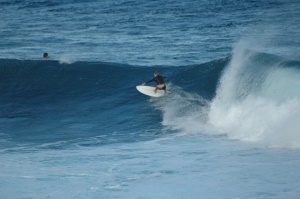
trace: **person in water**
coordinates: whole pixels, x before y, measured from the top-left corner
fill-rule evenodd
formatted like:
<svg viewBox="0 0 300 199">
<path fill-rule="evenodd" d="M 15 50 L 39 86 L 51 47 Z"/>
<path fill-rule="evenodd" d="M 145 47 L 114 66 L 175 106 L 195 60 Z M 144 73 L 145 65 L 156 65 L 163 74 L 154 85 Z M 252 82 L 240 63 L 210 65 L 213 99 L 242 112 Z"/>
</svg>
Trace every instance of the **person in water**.
<svg viewBox="0 0 300 199">
<path fill-rule="evenodd" d="M 43 56 L 43 60 L 47 60 L 48 58 L 48 53 L 44 53 Z"/>
<path fill-rule="evenodd" d="M 154 93 L 156 93 L 158 89 L 160 89 L 164 90 L 165 94 L 167 93 L 166 86 L 164 82 L 164 77 L 159 75 L 159 72 L 155 71 L 157 72 L 154 72 L 154 78 L 142 84 L 143 85 L 147 84 L 154 81 L 157 83 L 155 90 L 154 88 Z"/>
</svg>

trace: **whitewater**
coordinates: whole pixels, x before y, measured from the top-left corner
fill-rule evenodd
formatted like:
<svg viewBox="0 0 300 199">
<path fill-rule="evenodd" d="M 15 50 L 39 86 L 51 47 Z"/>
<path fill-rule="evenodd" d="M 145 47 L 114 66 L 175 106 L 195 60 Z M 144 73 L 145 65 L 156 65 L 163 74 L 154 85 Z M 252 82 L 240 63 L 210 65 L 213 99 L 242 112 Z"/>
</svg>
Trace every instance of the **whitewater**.
<svg viewBox="0 0 300 199">
<path fill-rule="evenodd" d="M 61 1 L 53 0 L 48 1 L 36 0 L 14 1 L 0 0 L 0 198 L 6 199 L 75 198 L 119 198 L 140 199 L 144 198 L 179 199 L 183 198 L 234 199 L 279 199 L 283 198 L 296 199 L 300 197 L 300 122 L 300 57 L 299 53 L 300 39 L 300 2 L 291 0 L 285 1 L 206 1 L 188 0 L 183 2 L 170 0 L 163 1 L 93 0 L 83 2 L 72 0 Z M 139 93 L 135 87 L 152 78 L 154 71 L 159 71 L 164 77 L 170 94 L 162 98 L 152 98 Z M 42 60 L 43 52 L 48 52 L 49 60 Z"/>
</svg>

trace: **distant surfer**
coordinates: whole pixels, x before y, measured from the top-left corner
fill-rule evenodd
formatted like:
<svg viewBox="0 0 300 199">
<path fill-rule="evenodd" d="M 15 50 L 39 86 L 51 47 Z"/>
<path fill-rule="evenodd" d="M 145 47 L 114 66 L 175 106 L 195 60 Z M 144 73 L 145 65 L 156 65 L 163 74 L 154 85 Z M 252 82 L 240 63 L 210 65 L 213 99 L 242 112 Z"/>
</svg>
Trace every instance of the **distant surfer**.
<svg viewBox="0 0 300 199">
<path fill-rule="evenodd" d="M 159 72 L 155 71 L 157 72 L 154 72 L 154 78 L 142 84 L 143 85 L 147 84 L 154 81 L 157 83 L 155 90 L 154 88 L 154 92 L 156 95 L 157 90 L 160 89 L 164 90 L 165 94 L 167 93 L 166 86 L 164 82 L 164 77 L 159 75 Z"/>
<path fill-rule="evenodd" d="M 48 58 L 48 53 L 44 53 L 43 56 L 43 60 L 47 60 Z"/>
</svg>

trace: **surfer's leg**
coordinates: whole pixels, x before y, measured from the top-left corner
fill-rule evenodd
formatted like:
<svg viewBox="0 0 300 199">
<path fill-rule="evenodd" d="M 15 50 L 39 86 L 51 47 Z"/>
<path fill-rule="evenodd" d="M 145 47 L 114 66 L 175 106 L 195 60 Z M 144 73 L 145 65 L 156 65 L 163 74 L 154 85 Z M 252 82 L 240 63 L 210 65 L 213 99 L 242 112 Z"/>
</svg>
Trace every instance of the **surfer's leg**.
<svg viewBox="0 0 300 199">
<path fill-rule="evenodd" d="M 167 93 L 166 86 L 165 86 L 161 89 L 163 89 L 165 94 Z"/>
</svg>

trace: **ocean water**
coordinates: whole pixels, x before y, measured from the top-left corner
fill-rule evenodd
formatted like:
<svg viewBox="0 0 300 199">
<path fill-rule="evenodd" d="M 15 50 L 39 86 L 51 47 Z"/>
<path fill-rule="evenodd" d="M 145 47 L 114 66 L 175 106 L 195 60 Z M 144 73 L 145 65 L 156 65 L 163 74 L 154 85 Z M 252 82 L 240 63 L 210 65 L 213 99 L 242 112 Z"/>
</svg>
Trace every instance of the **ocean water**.
<svg viewBox="0 0 300 199">
<path fill-rule="evenodd" d="M 234 1 L 214 0 L 162 0 L 149 1 L 117 0 L 113 1 L 43 0 L 0 0 L 0 199 L 76 198 L 181 199 L 253 199 L 295 199 L 300 198 L 300 69 L 300 2 L 295 0 Z M 152 78 L 154 71 L 158 71 L 165 76 L 167 87 L 172 93 L 162 98 L 153 98 L 143 95 L 134 87 Z M 42 60 L 43 52 L 48 52 L 50 60 Z"/>
</svg>

